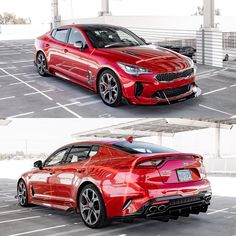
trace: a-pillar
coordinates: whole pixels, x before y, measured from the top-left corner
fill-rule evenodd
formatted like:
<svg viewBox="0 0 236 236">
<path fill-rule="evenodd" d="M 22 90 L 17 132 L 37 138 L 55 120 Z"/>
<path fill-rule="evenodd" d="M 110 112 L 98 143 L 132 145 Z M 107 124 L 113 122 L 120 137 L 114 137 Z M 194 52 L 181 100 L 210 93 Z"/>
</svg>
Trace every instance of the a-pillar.
<svg viewBox="0 0 236 236">
<path fill-rule="evenodd" d="M 216 27 L 215 20 L 215 1 L 213 0 L 203 0 L 204 2 L 204 8 L 203 25 L 197 33 L 196 43 L 197 45 L 197 63 L 207 65 L 219 67 L 223 67 L 223 35 L 221 31 Z"/>
</svg>

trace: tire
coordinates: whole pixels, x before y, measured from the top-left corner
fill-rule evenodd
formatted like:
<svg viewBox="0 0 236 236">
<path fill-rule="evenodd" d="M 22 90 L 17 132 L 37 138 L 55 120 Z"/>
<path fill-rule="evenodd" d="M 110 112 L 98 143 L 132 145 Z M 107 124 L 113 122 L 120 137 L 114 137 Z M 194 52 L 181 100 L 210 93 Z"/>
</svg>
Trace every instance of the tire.
<svg viewBox="0 0 236 236">
<path fill-rule="evenodd" d="M 36 64 L 37 70 L 39 74 L 39 75 L 44 76 L 42 77 L 48 76 L 48 70 L 47 61 L 45 55 L 44 56 L 43 52 L 39 52 L 36 57 Z"/>
<path fill-rule="evenodd" d="M 99 191 L 93 184 L 87 184 L 81 191 L 79 197 L 79 201 L 78 203 L 80 211 L 81 217 L 85 225 L 91 228 L 100 228 L 108 225 L 109 221 L 107 218 L 106 214 L 106 210 L 104 202 L 100 192 Z"/>
<path fill-rule="evenodd" d="M 114 107 L 120 106 L 122 102 L 122 89 L 120 83 L 120 82 L 117 76 L 112 70 L 108 69 L 104 71 L 103 71 L 99 77 L 98 82 L 98 90 L 101 98 L 104 103 L 109 106 Z"/>
<path fill-rule="evenodd" d="M 24 181 L 24 180 L 21 179 L 18 183 L 17 188 L 17 198 L 20 206 L 25 207 L 27 207 L 31 205 L 28 202 L 28 193 L 26 185 Z"/>
</svg>

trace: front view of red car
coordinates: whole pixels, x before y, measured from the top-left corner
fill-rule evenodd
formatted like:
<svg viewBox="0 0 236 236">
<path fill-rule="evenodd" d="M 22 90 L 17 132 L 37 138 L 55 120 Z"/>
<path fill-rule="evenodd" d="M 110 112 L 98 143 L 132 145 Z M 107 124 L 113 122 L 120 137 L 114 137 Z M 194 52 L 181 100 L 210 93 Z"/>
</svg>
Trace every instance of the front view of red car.
<svg viewBox="0 0 236 236">
<path fill-rule="evenodd" d="M 195 83 L 196 69 L 192 60 L 189 58 L 171 50 L 148 44 L 143 40 L 126 28 L 116 26 L 104 25 L 70 25 L 57 28 L 36 39 L 35 44 L 36 52 L 35 57 L 35 61 L 39 74 L 44 76 L 49 73 L 74 82 L 94 91 L 99 93 L 104 103 L 110 106 L 118 106 L 124 101 L 133 104 L 148 105 L 152 105 L 160 103 L 170 103 L 174 101 L 180 101 L 199 96 L 202 92 Z"/>
<path fill-rule="evenodd" d="M 165 221 L 172 219 L 178 219 L 179 216 L 187 216 L 207 211 L 211 198 L 211 188 L 204 169 L 202 157 L 196 154 L 182 153 L 173 150 L 149 143 L 135 141 L 129 140 L 115 140 L 74 143 L 63 147 L 59 149 L 47 158 L 45 162 L 40 161 L 34 162 L 35 169 L 22 175 L 18 182 L 17 190 L 19 203 L 22 207 L 31 204 L 42 205 L 67 210 L 73 209 L 81 214 L 82 219 L 87 226 L 94 228 L 105 226 L 110 219 L 120 218 L 130 220 L 140 217 L 155 219 Z"/>
</svg>

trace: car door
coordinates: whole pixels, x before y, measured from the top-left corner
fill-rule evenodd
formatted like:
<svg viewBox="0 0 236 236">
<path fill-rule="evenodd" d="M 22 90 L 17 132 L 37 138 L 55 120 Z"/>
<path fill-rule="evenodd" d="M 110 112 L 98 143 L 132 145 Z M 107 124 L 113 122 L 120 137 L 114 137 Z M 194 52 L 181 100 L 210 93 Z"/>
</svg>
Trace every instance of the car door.
<svg viewBox="0 0 236 236">
<path fill-rule="evenodd" d="M 76 204 L 76 199 L 78 186 L 80 182 L 87 174 L 87 167 L 86 165 L 90 157 L 96 155 L 97 151 L 90 145 L 85 145 L 81 146 L 73 146 L 67 156 L 67 158 L 64 164 L 60 166 L 54 166 L 54 175 L 52 178 L 52 197 L 53 201 L 64 206 L 70 207 L 74 207 Z"/>
<path fill-rule="evenodd" d="M 43 167 L 40 171 L 40 169 L 35 171 L 30 180 L 30 185 L 32 192 L 32 196 L 33 200 L 38 200 L 49 201 L 51 200 L 52 192 L 52 182 L 54 174 L 54 167 L 57 166 L 61 165 L 64 161 L 65 160 L 68 149 L 69 148 L 64 148 L 58 150 L 48 157 L 46 161 L 44 162 Z"/>
<path fill-rule="evenodd" d="M 63 73 L 67 70 L 66 63 L 66 58 L 64 57 L 66 50 L 66 45 L 68 38 L 69 30 L 71 29 L 67 28 L 63 28 L 65 27 L 61 28 L 55 29 L 51 35 L 51 39 L 48 42 L 48 62 L 51 68 L 55 70 L 57 71 L 55 72 Z"/>
<path fill-rule="evenodd" d="M 88 70 L 90 67 L 94 67 L 94 63 L 90 55 L 91 51 L 85 38 L 80 30 L 76 28 L 71 28 L 68 38 L 68 42 L 67 46 L 65 50 L 65 65 L 68 70 L 68 75 L 72 77 L 79 82 L 84 84 L 88 86 L 92 86 L 92 72 Z M 76 47 L 76 43 L 77 43 L 81 41 L 83 45 L 83 49 Z"/>
</svg>

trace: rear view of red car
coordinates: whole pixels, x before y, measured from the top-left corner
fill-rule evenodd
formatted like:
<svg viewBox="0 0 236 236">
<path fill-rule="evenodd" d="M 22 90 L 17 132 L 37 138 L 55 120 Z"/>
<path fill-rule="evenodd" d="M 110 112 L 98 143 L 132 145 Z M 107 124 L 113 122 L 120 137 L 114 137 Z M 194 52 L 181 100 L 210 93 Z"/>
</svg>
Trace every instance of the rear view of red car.
<svg viewBox="0 0 236 236">
<path fill-rule="evenodd" d="M 189 153 L 181 153 L 171 149 L 149 143 L 130 140 L 116 140 L 80 142 L 67 145 L 59 149 L 47 158 L 45 162 L 39 161 L 35 162 L 34 169 L 22 175 L 18 182 L 17 188 L 19 204 L 22 206 L 26 206 L 30 204 L 42 205 L 67 210 L 72 209 L 81 214 L 82 219 L 87 226 L 93 228 L 103 227 L 112 219 L 126 219 L 131 220 L 141 217 L 165 221 L 183 216 L 187 217 L 191 214 L 198 214 L 201 212 L 206 212 L 211 199 L 211 189 L 209 181 L 207 180 L 202 157 L 198 155 Z"/>
<path fill-rule="evenodd" d="M 35 40 L 35 62 L 39 75 L 44 76 L 51 74 L 81 85 L 99 94 L 105 104 L 111 106 L 118 106 L 124 101 L 131 104 L 150 105 L 161 103 L 170 103 L 174 101 L 180 101 L 199 96 L 201 92 L 195 82 L 196 71 L 193 61 L 189 58 L 171 50 L 148 44 L 143 40 L 126 28 L 108 25 L 69 25 L 56 28 Z"/>
</svg>

